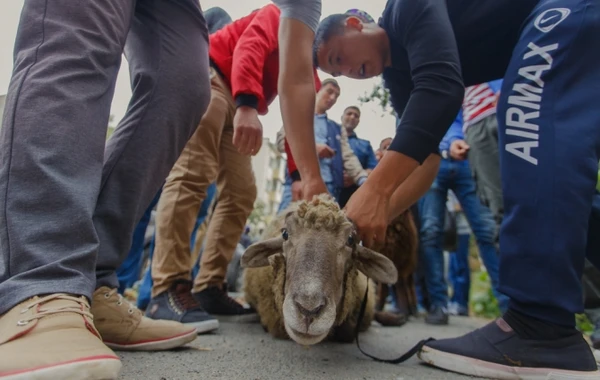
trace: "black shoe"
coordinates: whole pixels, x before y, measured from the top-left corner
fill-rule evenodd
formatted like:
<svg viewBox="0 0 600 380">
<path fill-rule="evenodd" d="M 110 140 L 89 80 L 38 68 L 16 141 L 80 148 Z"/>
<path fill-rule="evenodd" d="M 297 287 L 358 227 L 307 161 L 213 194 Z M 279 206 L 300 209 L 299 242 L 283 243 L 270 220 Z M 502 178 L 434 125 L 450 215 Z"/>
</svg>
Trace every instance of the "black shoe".
<svg viewBox="0 0 600 380">
<path fill-rule="evenodd" d="M 193 297 L 191 293 L 192 285 L 192 281 L 178 280 L 166 291 L 151 299 L 146 309 L 145 315 L 150 318 L 154 319 L 171 320 L 179 322 L 196 328 L 199 334 L 213 331 L 219 328 L 219 324 L 218 320 L 207 313 Z"/>
<path fill-rule="evenodd" d="M 444 307 L 438 306 L 432 306 L 430 310 L 425 319 L 425 323 L 433 325 L 447 325 L 449 320 L 448 311 Z"/>
<path fill-rule="evenodd" d="M 467 308 L 463 306 L 458 306 L 457 312 L 457 316 L 463 316 L 467 317 L 469 316 L 469 312 L 468 308 Z"/>
<path fill-rule="evenodd" d="M 495 379 L 542 379 L 565 380 L 570 379 L 585 380 L 600 379 L 600 372 L 590 348 L 580 333 L 574 330 L 574 334 L 563 338 L 543 340 L 520 338 L 504 320 L 500 318 L 482 328 L 458 338 L 433 341 L 424 345 L 418 357 L 430 365 L 462 374 Z"/>
<path fill-rule="evenodd" d="M 259 320 L 256 311 L 252 308 L 246 308 L 229 296 L 225 290 L 218 286 L 209 286 L 209 287 L 197 293 L 192 294 L 195 298 L 206 311 L 224 321 L 239 322 L 256 322 Z"/>
</svg>

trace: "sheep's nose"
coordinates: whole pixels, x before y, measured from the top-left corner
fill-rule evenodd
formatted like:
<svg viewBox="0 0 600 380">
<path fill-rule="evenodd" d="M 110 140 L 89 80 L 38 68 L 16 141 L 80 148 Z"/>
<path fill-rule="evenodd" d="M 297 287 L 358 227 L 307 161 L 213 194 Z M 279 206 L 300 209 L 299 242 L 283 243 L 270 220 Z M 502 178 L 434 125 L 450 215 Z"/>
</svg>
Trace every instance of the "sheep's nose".
<svg viewBox="0 0 600 380">
<path fill-rule="evenodd" d="M 296 308 L 304 317 L 313 318 L 318 317 L 325 307 L 327 303 L 326 298 L 319 296 L 309 296 L 297 295 L 293 297 Z"/>
</svg>

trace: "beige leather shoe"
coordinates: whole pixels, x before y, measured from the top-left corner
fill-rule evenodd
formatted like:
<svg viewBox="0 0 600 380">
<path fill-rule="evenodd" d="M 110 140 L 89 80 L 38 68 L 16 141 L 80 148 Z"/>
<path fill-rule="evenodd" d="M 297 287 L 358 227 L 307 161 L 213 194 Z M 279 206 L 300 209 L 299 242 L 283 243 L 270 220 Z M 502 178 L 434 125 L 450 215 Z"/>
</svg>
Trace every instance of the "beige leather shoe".
<svg viewBox="0 0 600 380">
<path fill-rule="evenodd" d="M 19 304 L 0 317 L 0 380 L 18 380 L 33 379 L 38 380 L 117 379 L 121 368 L 120 360 L 102 341 L 98 332 L 94 326 L 86 297 L 77 297 L 64 294 L 53 294 L 43 297 L 34 297 Z"/>
<path fill-rule="evenodd" d="M 101 287 L 95 291 L 93 295 L 91 311 L 94 317 L 95 324 L 105 344 L 115 350 L 134 351 L 154 351 L 171 349 L 182 346 L 194 340 L 197 336 L 197 328 L 186 326 L 176 321 L 156 320 L 145 317 L 142 312 L 117 293 L 117 289 L 111 289 L 107 287 Z"/>
</svg>

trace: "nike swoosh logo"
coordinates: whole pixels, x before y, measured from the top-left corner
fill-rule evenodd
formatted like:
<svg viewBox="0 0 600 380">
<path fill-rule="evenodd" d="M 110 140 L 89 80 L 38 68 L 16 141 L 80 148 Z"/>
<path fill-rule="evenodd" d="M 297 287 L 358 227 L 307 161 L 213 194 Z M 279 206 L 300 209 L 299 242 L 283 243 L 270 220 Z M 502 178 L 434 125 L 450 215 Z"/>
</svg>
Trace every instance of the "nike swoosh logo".
<svg viewBox="0 0 600 380">
<path fill-rule="evenodd" d="M 559 16 L 559 15 L 556 14 L 554 15 L 544 19 L 540 20 L 540 24 L 543 23 L 545 23 L 550 20 Z"/>
</svg>

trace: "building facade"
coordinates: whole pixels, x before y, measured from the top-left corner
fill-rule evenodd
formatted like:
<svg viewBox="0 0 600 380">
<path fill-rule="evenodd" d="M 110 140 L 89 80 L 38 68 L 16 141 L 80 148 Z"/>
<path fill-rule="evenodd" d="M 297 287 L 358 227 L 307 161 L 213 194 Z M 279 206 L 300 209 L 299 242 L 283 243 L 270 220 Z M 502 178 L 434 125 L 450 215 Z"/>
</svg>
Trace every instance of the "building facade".
<svg viewBox="0 0 600 380">
<path fill-rule="evenodd" d="M 264 210 L 266 215 L 274 216 L 280 204 L 283 190 L 282 188 L 285 177 L 285 171 L 286 163 L 285 158 L 277 149 L 276 144 L 271 142 L 268 138 L 263 138 L 263 145 L 258 154 L 252 157 L 252 165 L 256 181 L 257 189 L 257 202 L 261 202 L 265 205 Z"/>
</svg>

